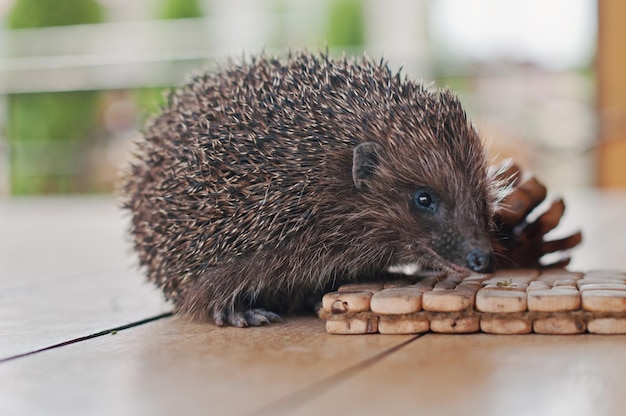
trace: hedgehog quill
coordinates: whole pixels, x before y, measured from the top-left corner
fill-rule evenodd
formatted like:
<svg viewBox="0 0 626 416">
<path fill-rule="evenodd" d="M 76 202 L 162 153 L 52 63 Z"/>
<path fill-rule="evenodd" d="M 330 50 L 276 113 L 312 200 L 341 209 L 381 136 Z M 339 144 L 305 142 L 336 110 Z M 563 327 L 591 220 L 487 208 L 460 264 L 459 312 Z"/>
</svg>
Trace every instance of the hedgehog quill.
<svg viewBox="0 0 626 416">
<path fill-rule="evenodd" d="M 339 59 L 301 52 L 282 59 L 260 56 L 197 75 L 185 86 L 173 92 L 161 114 L 149 122 L 123 184 L 123 206 L 132 213 L 131 233 L 140 262 L 152 282 L 161 287 L 178 311 L 222 325 L 257 326 L 280 320 L 280 313 L 291 312 L 311 296 L 341 282 L 374 279 L 391 266 L 416 263 L 426 267 L 454 272 L 490 272 L 495 265 L 492 244 L 494 207 L 504 192 L 490 176 L 482 141 L 468 119 L 457 97 L 448 90 L 433 91 L 394 72 L 382 61 Z"/>
</svg>

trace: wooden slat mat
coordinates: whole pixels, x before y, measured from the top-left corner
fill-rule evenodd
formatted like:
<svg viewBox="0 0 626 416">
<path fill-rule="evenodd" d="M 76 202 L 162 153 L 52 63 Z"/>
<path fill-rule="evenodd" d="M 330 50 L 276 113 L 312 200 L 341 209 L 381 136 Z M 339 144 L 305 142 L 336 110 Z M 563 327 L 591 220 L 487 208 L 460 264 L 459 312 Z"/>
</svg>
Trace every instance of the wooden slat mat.
<svg viewBox="0 0 626 416">
<path fill-rule="evenodd" d="M 494 334 L 579 334 L 584 333 L 607 334 L 626 334 L 626 274 L 619 271 L 590 271 L 585 273 L 559 269 L 555 270 L 507 270 L 488 275 L 473 274 L 466 276 L 436 272 L 421 272 L 402 281 L 379 283 L 348 284 L 324 296 L 319 316 L 326 321 L 326 332 L 337 334 L 361 334 L 370 333 L 393 334 L 407 334 L 428 332 L 447 333 L 469 333 L 482 332 Z"/>
</svg>

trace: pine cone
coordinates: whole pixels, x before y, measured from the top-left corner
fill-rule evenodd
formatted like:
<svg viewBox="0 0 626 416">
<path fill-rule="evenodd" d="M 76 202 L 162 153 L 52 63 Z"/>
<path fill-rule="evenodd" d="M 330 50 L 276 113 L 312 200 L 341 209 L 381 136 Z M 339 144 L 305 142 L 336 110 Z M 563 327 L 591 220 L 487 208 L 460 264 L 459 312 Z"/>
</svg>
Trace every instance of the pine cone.
<svg viewBox="0 0 626 416">
<path fill-rule="evenodd" d="M 571 260 L 568 254 L 553 263 L 543 264 L 541 260 L 545 255 L 560 252 L 565 252 L 578 245 L 582 240 L 582 235 L 580 231 L 563 238 L 552 240 L 546 240 L 545 235 L 557 227 L 564 213 L 565 205 L 562 199 L 558 198 L 554 199 L 549 207 L 533 220 L 530 219 L 535 210 L 546 198 L 547 192 L 546 187 L 534 177 L 523 179 L 519 166 L 506 161 L 495 173 L 495 179 L 500 181 L 511 189 L 510 193 L 500 202 L 496 211 L 495 222 L 496 228 L 494 233 L 493 246 L 498 258 L 496 267 L 500 269 L 513 268 L 542 268 L 565 267 Z"/>
</svg>

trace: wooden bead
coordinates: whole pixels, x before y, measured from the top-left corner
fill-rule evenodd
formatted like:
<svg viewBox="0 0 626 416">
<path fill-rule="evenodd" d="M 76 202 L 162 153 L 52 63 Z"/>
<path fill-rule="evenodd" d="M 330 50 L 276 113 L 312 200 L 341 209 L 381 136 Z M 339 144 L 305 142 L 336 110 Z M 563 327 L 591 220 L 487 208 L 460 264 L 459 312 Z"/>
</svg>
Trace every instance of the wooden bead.
<svg viewBox="0 0 626 416">
<path fill-rule="evenodd" d="M 525 292 L 528 286 L 527 284 L 523 283 L 515 283 L 499 284 L 495 284 L 491 283 L 486 285 L 481 289 L 486 290 L 509 290 L 520 291 Z"/>
<path fill-rule="evenodd" d="M 368 291 L 343 291 L 327 293 L 322 299 L 322 306 L 324 310 L 333 314 L 337 314 L 352 313 L 368 311 L 370 308 L 370 301 L 373 294 Z"/>
<path fill-rule="evenodd" d="M 626 291 L 618 290 L 587 290 L 582 292 L 582 306 L 585 310 L 597 312 L 626 312 Z"/>
<path fill-rule="evenodd" d="M 422 308 L 427 311 L 446 312 L 458 312 L 471 309 L 474 304 L 475 296 L 477 288 L 465 287 L 453 290 L 442 290 L 426 292 L 423 294 L 422 303 Z"/>
<path fill-rule="evenodd" d="M 378 323 L 378 332 L 382 334 L 411 334 L 428 332 L 430 329 L 430 321 L 426 318 L 415 317 L 399 318 L 393 318 L 381 316 Z"/>
<path fill-rule="evenodd" d="M 545 290 L 549 289 L 549 285 L 545 282 L 541 281 L 531 281 L 526 289 L 526 292 L 529 293 L 533 291 L 540 290 Z"/>
<path fill-rule="evenodd" d="M 421 310 L 422 298 L 423 290 L 409 286 L 401 287 L 385 289 L 373 295 L 370 301 L 370 307 L 372 312 L 379 314 L 409 314 Z"/>
<path fill-rule="evenodd" d="M 369 319 L 352 318 L 341 320 L 326 320 L 326 332 L 333 334 L 363 334 L 376 333 L 378 330 L 378 317 L 373 317 Z"/>
<path fill-rule="evenodd" d="M 585 332 L 587 327 L 585 321 L 579 318 L 563 316 L 565 317 L 553 317 L 538 319 L 533 322 L 533 332 L 541 334 L 559 334 L 563 335 L 570 334 L 579 334 Z"/>
<path fill-rule="evenodd" d="M 562 286 L 547 290 L 539 290 L 528 293 L 527 300 L 527 304 L 528 310 L 533 311 L 550 312 L 579 310 L 581 303 L 581 297 L 579 292 L 574 289 L 562 289 Z"/>
<path fill-rule="evenodd" d="M 506 290 L 487 290 L 481 289 L 476 296 L 476 309 L 482 312 L 501 313 L 522 312 L 526 310 L 527 306 L 527 296 L 525 292 Z"/>
<path fill-rule="evenodd" d="M 480 321 L 479 317 L 462 317 L 458 318 L 440 317 L 435 317 L 431 319 L 430 325 L 431 331 L 438 333 L 472 333 L 479 332 L 480 328 Z"/>
<path fill-rule="evenodd" d="M 482 332 L 494 334 L 526 334 L 532 332 L 532 323 L 529 319 L 488 317 L 483 317 L 480 321 L 480 328 Z"/>
<path fill-rule="evenodd" d="M 561 279 L 554 281 L 553 286 L 554 287 L 571 287 L 576 288 L 577 286 L 577 281 L 573 279 Z"/>
<path fill-rule="evenodd" d="M 584 284 L 580 286 L 580 291 L 583 292 L 587 290 L 622 290 L 626 291 L 626 284 L 608 283 L 590 283 L 588 284 Z"/>
<path fill-rule="evenodd" d="M 598 318 L 592 319 L 587 323 L 587 328 L 588 332 L 598 334 L 626 334 L 626 318 Z"/>
</svg>

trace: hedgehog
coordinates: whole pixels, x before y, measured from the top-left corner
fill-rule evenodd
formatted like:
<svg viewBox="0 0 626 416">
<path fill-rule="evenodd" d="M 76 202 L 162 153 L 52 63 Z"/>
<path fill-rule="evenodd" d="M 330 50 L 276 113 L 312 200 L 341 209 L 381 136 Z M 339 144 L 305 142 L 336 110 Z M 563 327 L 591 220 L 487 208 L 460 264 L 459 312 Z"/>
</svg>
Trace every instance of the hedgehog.
<svg viewBox="0 0 626 416">
<path fill-rule="evenodd" d="M 141 267 L 172 303 L 176 311 L 223 326 L 258 326 L 281 320 L 281 314 L 294 312 L 309 299 L 340 283 L 381 278 L 393 266 L 409 264 L 456 273 L 493 271 L 495 254 L 492 245 L 494 208 L 505 192 L 489 172 L 485 148 L 456 95 L 449 90 L 429 87 L 391 70 L 386 62 L 362 58 L 334 58 L 324 53 L 297 52 L 282 58 L 259 55 L 194 75 L 186 85 L 171 92 L 161 113 L 148 122 L 122 185 L 123 205 L 132 215 L 130 231 Z"/>
</svg>

